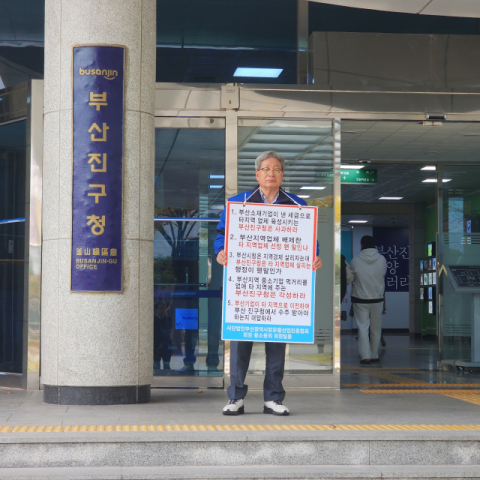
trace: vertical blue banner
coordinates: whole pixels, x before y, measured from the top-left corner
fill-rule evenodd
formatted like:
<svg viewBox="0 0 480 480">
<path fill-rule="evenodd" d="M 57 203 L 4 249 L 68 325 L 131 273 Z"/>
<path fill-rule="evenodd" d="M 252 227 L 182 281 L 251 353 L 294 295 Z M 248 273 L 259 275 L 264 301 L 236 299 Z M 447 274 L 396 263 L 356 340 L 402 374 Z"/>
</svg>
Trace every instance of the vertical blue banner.
<svg viewBox="0 0 480 480">
<path fill-rule="evenodd" d="M 122 215 L 123 193 L 123 134 L 124 112 L 124 77 L 125 47 L 103 46 L 73 47 L 73 180 L 71 291 L 108 292 L 122 292 Z"/>
</svg>

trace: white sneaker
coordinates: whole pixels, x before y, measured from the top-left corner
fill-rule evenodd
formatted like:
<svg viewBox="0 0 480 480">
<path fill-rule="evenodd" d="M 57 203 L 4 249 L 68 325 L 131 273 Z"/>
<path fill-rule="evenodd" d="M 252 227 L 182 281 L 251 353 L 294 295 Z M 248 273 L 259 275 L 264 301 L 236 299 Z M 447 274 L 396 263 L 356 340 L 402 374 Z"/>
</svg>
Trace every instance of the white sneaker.
<svg viewBox="0 0 480 480">
<path fill-rule="evenodd" d="M 223 415 L 235 415 L 244 414 L 244 403 L 243 399 L 231 399 L 228 403 L 223 409 Z"/>
<path fill-rule="evenodd" d="M 285 416 L 289 415 L 290 412 L 288 408 L 284 405 L 283 405 L 281 401 L 266 401 L 264 404 L 264 408 L 263 413 L 267 414 L 271 414 L 281 416 Z"/>
</svg>

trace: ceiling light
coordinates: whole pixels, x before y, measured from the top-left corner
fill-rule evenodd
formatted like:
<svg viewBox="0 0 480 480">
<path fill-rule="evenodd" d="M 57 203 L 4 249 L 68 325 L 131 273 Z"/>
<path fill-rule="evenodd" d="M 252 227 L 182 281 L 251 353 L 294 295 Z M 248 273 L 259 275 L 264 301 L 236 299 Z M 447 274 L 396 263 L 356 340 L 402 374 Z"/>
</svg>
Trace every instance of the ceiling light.
<svg viewBox="0 0 480 480">
<path fill-rule="evenodd" d="M 462 136 L 468 136 L 477 137 L 480 135 L 477 133 L 462 133 Z"/>
<path fill-rule="evenodd" d="M 299 198 L 310 198 L 310 195 L 298 195 Z"/>
<path fill-rule="evenodd" d="M 355 224 L 355 223 L 357 224 L 361 224 L 368 223 L 368 220 L 350 220 L 349 223 Z"/>
<path fill-rule="evenodd" d="M 213 189 L 218 189 L 223 188 L 223 185 L 210 185 L 210 188 Z"/>
<path fill-rule="evenodd" d="M 238 67 L 233 75 L 235 77 L 250 77 L 273 78 L 278 78 L 281 73 L 284 69 L 276 68 L 258 68 L 242 67 Z"/>
<path fill-rule="evenodd" d="M 356 169 L 361 169 L 365 168 L 365 165 L 343 165 L 342 163 L 341 168 L 342 169 L 353 169 L 358 170 Z"/>
<path fill-rule="evenodd" d="M 422 168 L 421 169 L 421 170 L 428 171 L 436 171 L 436 166 L 432 166 L 434 165 L 430 166 L 426 166 Z"/>
<path fill-rule="evenodd" d="M 380 197 L 379 200 L 400 200 L 404 198 L 402 197 L 390 197 L 384 196 L 386 197 Z"/>
<path fill-rule="evenodd" d="M 322 190 L 326 188 L 327 187 L 321 186 L 303 186 L 299 189 L 303 189 L 318 190 Z"/>
<path fill-rule="evenodd" d="M 217 175 L 211 174 L 210 177 L 210 179 L 224 179 L 225 177 L 225 175 Z"/>
<path fill-rule="evenodd" d="M 422 181 L 422 183 L 437 183 L 437 179 L 431 178 L 430 178 Z M 451 181 L 453 179 L 443 179 L 443 183 L 446 183 Z"/>
<path fill-rule="evenodd" d="M 441 152 L 435 151 L 429 151 L 424 153 L 428 154 L 426 155 L 431 155 L 431 156 L 439 154 Z"/>
</svg>

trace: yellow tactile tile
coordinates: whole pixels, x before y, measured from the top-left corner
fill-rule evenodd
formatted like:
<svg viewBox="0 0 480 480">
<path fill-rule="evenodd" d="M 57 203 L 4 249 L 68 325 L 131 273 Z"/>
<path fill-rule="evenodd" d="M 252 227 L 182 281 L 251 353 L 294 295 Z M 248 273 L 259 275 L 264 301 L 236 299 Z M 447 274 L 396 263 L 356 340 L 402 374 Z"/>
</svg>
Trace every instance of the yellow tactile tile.
<svg viewBox="0 0 480 480">
<path fill-rule="evenodd" d="M 236 431 L 240 432 L 251 431 L 278 431 L 289 432 L 308 431 L 312 432 L 331 431 L 476 431 L 480 430 L 480 425 L 428 425 L 424 424 L 400 425 L 371 424 L 357 425 L 330 424 L 326 425 L 305 425 L 301 424 L 265 425 L 211 425 L 177 425 L 110 425 L 54 426 L 0 426 L 0 433 L 11 433 L 74 432 L 94 432 L 99 433 L 115 431 L 124 432 L 189 432 L 210 431 L 214 432 L 225 431 Z M 480 403 L 480 396 L 476 397 Z M 429 390 L 428 393 L 436 393 Z"/>
<path fill-rule="evenodd" d="M 480 389 L 464 390 L 456 390 L 454 391 L 440 388 L 432 389 L 418 388 L 420 389 L 393 389 L 383 388 L 381 389 L 361 389 L 361 393 L 410 393 L 414 394 L 421 393 L 437 393 L 450 396 L 456 395 L 456 396 L 476 394 L 480 394 Z"/>
<path fill-rule="evenodd" d="M 342 386 L 348 387 L 371 388 L 386 388 L 409 387 L 416 388 L 417 384 L 408 383 L 404 382 L 405 383 L 395 383 L 373 384 L 360 384 L 342 383 Z M 445 383 L 437 384 L 425 384 L 421 383 L 423 384 L 418 384 L 424 388 L 458 388 L 475 387 L 480 388 L 480 383 L 466 384 L 451 383 L 443 384 Z"/>
</svg>

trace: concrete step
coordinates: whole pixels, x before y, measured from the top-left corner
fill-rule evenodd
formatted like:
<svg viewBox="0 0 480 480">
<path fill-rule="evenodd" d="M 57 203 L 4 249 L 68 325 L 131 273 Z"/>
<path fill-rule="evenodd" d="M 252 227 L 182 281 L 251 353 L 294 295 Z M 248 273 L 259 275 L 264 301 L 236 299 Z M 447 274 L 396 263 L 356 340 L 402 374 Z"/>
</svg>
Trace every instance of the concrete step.
<svg viewBox="0 0 480 480">
<path fill-rule="evenodd" d="M 396 480 L 475 479 L 480 478 L 480 470 L 477 465 L 405 465 L 401 466 L 371 465 L 340 466 L 336 465 L 282 466 L 265 465 L 261 466 L 244 466 L 238 467 L 229 466 L 139 467 L 72 467 L 14 468 L 0 469 L 0 480 L 42 480 L 46 479 L 79 480 L 176 480 L 184 479 L 193 480 L 241 480 L 245 479 L 254 480 L 342 480 L 365 479 L 372 480 L 389 479 Z"/>
<path fill-rule="evenodd" d="M 221 467 L 234 467 L 240 470 L 247 466 L 257 467 L 266 466 L 280 467 L 297 465 L 305 467 L 326 465 L 343 466 L 410 466 L 414 467 L 447 465 L 454 466 L 473 466 L 480 471 L 480 432 L 380 432 L 280 432 L 170 432 L 166 433 L 150 432 L 115 432 L 64 434 L 41 433 L 1 434 L 0 439 L 0 470 L 26 468 L 80 468 L 169 467 L 182 469 L 186 467 Z"/>
</svg>

